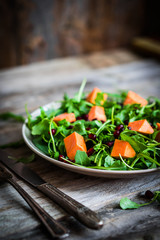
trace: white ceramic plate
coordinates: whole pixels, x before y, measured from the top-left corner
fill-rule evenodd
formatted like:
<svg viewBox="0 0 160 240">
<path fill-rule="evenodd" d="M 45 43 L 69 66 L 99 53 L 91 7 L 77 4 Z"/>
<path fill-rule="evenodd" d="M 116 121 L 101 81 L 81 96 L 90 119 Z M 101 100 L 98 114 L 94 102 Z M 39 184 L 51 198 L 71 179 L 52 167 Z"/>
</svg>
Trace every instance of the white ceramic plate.
<svg viewBox="0 0 160 240">
<path fill-rule="evenodd" d="M 160 170 L 160 168 L 154 169 L 137 170 L 129 171 L 123 171 L 107 170 L 91 169 L 77 166 L 61 162 L 46 155 L 41 151 L 33 144 L 31 135 L 29 130 L 26 125 L 27 121 L 28 120 L 26 120 L 22 128 L 22 134 L 25 142 L 31 150 L 41 157 L 45 160 L 49 161 L 54 164 L 60 167 L 70 171 L 80 173 L 78 174 L 83 174 L 97 177 L 116 178 L 131 178 L 140 176 L 155 172 Z M 43 105 L 44 110 L 51 109 L 49 108 L 54 108 L 58 107 L 58 104 L 56 103 L 50 103 L 44 106 Z M 40 113 L 40 109 L 38 109 L 31 114 L 34 117 L 38 116 Z"/>
</svg>

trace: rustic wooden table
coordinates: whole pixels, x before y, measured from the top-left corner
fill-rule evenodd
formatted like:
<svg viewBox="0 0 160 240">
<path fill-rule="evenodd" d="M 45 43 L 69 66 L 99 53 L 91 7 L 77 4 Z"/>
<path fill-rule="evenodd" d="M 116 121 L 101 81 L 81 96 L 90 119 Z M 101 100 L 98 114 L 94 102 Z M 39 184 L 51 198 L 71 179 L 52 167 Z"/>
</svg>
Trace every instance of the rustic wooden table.
<svg viewBox="0 0 160 240">
<path fill-rule="evenodd" d="M 65 91 L 71 96 L 77 91 L 84 76 L 88 79 L 87 83 L 86 90 L 90 90 L 95 86 L 110 92 L 114 92 L 120 89 L 131 89 L 145 97 L 150 95 L 159 96 L 160 88 L 160 64 L 154 60 L 145 60 L 124 49 L 109 52 L 97 53 L 87 56 L 58 59 L 42 63 L 5 70 L 0 72 L 0 97 L 1 99 L 0 112 L 10 111 L 17 114 L 21 114 L 26 117 L 24 107 L 26 103 L 30 112 L 36 109 L 40 106 L 52 101 L 61 99 Z M 125 196 L 137 201 L 142 201 L 141 195 L 148 189 L 153 190 L 160 190 L 160 182 L 159 173 L 149 174 L 140 178 L 126 179 L 112 179 L 92 177 L 78 174 L 64 170 L 36 156 L 36 160 L 28 165 L 33 169 L 43 178 L 63 191 L 75 199 L 99 213 L 104 221 L 104 227 L 100 230 L 91 230 L 85 227 L 68 215 L 60 208 L 45 196 L 22 181 L 20 183 L 48 213 L 57 219 L 70 230 L 70 235 L 67 239 L 74 239 L 79 240 L 86 239 L 136 239 L 140 240 L 145 239 L 160 239 L 160 207 L 157 203 L 134 210 L 122 210 L 119 206 L 119 200 Z M 16 191 L 8 183 L 0 183 L 0 239 L 7 240 L 16 239 L 30 239 L 39 240 L 50 239 L 50 237 L 39 222 L 29 207 Z M 11 121 L 0 121 L 0 144 L 5 144 L 22 139 L 21 132 L 22 124 Z M 30 155 L 31 151 L 24 145 L 16 149 L 10 148 L 5 150 L 17 157 Z"/>
</svg>

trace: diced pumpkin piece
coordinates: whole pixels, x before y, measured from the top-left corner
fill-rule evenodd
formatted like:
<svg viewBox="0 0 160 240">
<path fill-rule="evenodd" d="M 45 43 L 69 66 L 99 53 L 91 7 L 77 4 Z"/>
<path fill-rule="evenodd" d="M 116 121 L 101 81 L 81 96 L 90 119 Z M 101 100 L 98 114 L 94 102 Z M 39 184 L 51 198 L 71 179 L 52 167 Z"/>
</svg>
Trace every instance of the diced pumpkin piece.
<svg viewBox="0 0 160 240">
<path fill-rule="evenodd" d="M 53 118 L 55 119 L 52 119 L 56 122 L 60 121 L 64 119 L 65 119 L 69 122 L 75 122 L 76 121 L 75 114 L 73 113 L 63 113 L 59 115 Z"/>
<path fill-rule="evenodd" d="M 101 90 L 99 88 L 95 87 L 89 95 L 88 95 L 86 100 L 91 103 L 94 104 L 95 104 L 95 100 L 97 96 L 98 93 L 101 93 Z M 101 101 L 101 105 L 103 105 L 104 101 L 106 101 L 107 97 L 107 94 L 104 93 L 103 96 L 104 100 Z"/>
<path fill-rule="evenodd" d="M 142 105 L 140 106 L 146 106 L 148 103 L 148 101 L 140 96 L 134 92 L 133 91 L 129 91 L 125 100 L 123 103 L 123 105 L 132 104 L 137 104 L 135 103 L 140 104 Z"/>
<path fill-rule="evenodd" d="M 106 118 L 105 112 L 103 107 L 99 106 L 93 106 L 90 110 L 88 114 L 88 120 L 91 121 L 95 119 L 102 121 L 106 122 L 104 121 L 108 120 Z"/>
<path fill-rule="evenodd" d="M 131 122 L 127 125 L 132 129 L 130 130 L 136 131 L 140 133 L 147 134 L 151 134 L 155 131 L 154 130 L 146 119 L 142 119 L 144 120 L 139 120 L 132 122 Z"/>
<path fill-rule="evenodd" d="M 113 150 L 112 148 L 111 156 L 115 158 L 120 158 L 119 154 L 124 158 L 133 158 L 136 154 L 136 153 L 130 144 L 126 141 L 116 139 L 114 143 Z"/>
<path fill-rule="evenodd" d="M 157 127 L 159 128 L 156 129 L 160 130 L 160 123 L 157 123 Z"/>
<path fill-rule="evenodd" d="M 85 142 L 83 136 L 82 136 L 76 132 L 74 132 L 68 136 L 64 139 L 65 148 L 67 153 L 67 157 L 68 155 L 69 159 L 74 160 L 77 150 L 84 151 L 86 152 L 87 150 Z"/>
</svg>

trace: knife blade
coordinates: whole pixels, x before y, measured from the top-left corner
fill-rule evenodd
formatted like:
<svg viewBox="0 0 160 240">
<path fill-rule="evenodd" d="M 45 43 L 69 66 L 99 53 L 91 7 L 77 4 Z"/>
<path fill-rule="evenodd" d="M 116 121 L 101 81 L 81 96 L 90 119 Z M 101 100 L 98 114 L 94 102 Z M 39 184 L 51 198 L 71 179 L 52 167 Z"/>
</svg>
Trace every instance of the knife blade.
<svg viewBox="0 0 160 240">
<path fill-rule="evenodd" d="M 101 228 L 103 226 L 103 222 L 99 217 L 96 212 L 93 211 L 79 202 L 75 200 L 54 186 L 49 183 L 45 181 L 27 166 L 24 164 L 19 162 L 15 162 L 13 159 L 9 158 L 7 153 L 3 150 L 0 150 L 0 161 L 2 161 L 9 169 L 15 173 L 24 180 L 30 184 L 34 187 L 42 192 L 50 198 L 68 213 L 89 228 L 97 230 Z"/>
</svg>

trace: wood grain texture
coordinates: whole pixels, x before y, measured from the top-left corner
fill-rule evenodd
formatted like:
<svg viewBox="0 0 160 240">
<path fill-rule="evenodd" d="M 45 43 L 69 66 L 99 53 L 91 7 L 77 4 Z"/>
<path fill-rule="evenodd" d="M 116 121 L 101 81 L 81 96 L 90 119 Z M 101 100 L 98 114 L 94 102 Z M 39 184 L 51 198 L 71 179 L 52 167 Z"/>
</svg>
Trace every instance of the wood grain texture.
<svg viewBox="0 0 160 240">
<path fill-rule="evenodd" d="M 160 87 L 160 67 L 159 63 L 153 60 L 143 60 L 138 58 L 125 50 L 113 51 L 113 54 L 99 53 L 77 58 L 75 57 L 58 60 L 54 60 L 38 64 L 33 64 L 29 66 L 16 68 L 0 72 L 0 100 L 1 98 L 0 112 L 10 111 L 26 116 L 24 108 L 25 103 L 28 103 L 28 108 L 31 112 L 40 106 L 55 100 L 60 100 L 66 90 L 71 97 L 77 91 L 83 78 L 87 76 L 87 83 L 86 90 L 89 91 L 95 86 L 110 92 L 114 92 L 121 89 L 130 89 L 145 97 L 152 95 L 159 97 Z M 69 216 L 60 208 L 45 196 L 22 181 L 19 181 L 20 185 L 50 214 L 70 229 L 70 237 L 67 239 L 76 240 L 81 240 L 119 239 L 144 240 L 149 239 L 158 240 L 160 237 L 159 205 L 156 203 L 150 206 L 146 206 L 140 209 L 123 211 L 119 207 L 119 202 L 122 197 L 127 197 L 138 202 L 144 202 L 144 192 L 148 189 L 153 190 L 160 190 L 160 182 L 159 173 L 150 174 L 139 178 L 127 179 L 106 179 L 87 176 L 67 171 L 60 168 L 36 156 L 36 160 L 32 163 L 28 165 L 43 178 L 78 201 L 96 211 L 104 219 L 104 227 L 98 231 L 88 229 Z M 25 202 L 13 188 L 8 183 L 0 183 L 0 239 L 7 240 L 33 239 L 38 240 L 50 239 L 50 237 L 43 228 L 31 210 Z M 22 124 L 11 121 L 0 121 L 0 144 L 4 144 L 21 139 L 21 128 Z M 6 149 L 10 154 L 17 157 L 30 155 L 32 153 L 25 145 L 18 149 Z M 119 63 L 127 63 L 122 65 L 112 66 Z M 111 66 L 107 69 L 108 61 Z"/>
<path fill-rule="evenodd" d="M 4 68 L 19 65 L 60 57 L 91 53 L 96 51 L 100 51 L 128 45 L 134 37 L 142 33 L 143 32 L 146 15 L 145 1 L 134 0 L 130 1 L 123 0 L 119 1 L 109 0 L 111 1 L 101 0 L 60 0 L 27 0 L 16 0 L 8 1 L 1 1 L 0 5 L 2 9 L 1 14 L 1 42 L 0 68 Z"/>
</svg>

